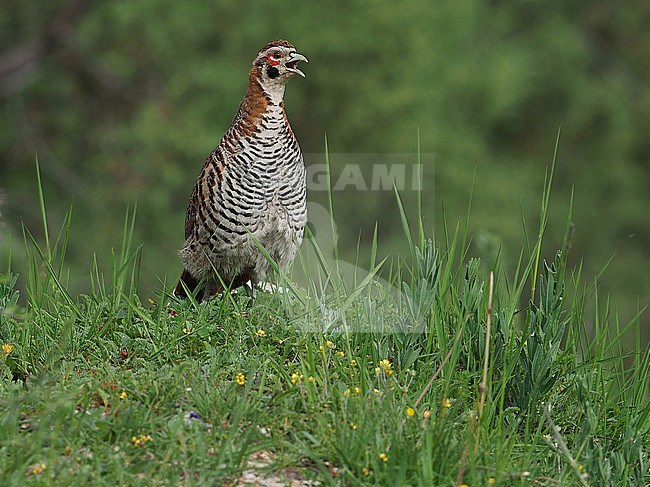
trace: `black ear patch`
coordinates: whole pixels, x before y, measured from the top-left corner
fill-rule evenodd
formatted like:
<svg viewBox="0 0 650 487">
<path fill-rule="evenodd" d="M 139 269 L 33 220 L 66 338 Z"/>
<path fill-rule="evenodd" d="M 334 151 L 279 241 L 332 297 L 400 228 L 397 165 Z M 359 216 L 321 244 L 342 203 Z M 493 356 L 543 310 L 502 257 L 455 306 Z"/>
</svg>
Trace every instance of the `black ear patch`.
<svg viewBox="0 0 650 487">
<path fill-rule="evenodd" d="M 269 77 L 269 78 L 273 79 L 279 76 L 279 71 L 276 67 L 272 66 L 269 66 L 267 70 L 267 74 Z"/>
</svg>

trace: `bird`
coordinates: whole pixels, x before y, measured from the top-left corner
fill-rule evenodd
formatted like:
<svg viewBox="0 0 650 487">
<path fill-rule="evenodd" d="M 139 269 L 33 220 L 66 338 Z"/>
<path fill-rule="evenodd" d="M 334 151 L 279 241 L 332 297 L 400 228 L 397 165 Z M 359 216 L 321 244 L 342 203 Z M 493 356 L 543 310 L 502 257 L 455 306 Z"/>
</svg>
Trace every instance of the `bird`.
<svg viewBox="0 0 650 487">
<path fill-rule="evenodd" d="M 289 41 L 278 39 L 265 45 L 257 54 L 250 67 L 247 89 L 229 128 L 219 143 L 208 156 L 193 188 L 187 209 L 184 228 L 185 241 L 179 253 L 183 268 L 180 279 L 173 292 L 179 299 L 200 292 L 199 285 L 203 286 L 202 300 L 206 301 L 226 288 L 233 289 L 249 284 L 252 292 L 269 274 L 270 264 L 259 246 L 263 247 L 281 269 L 285 269 L 293 260 L 302 241 L 307 220 L 306 171 L 302 152 L 284 109 L 284 95 L 287 82 L 295 76 L 306 77 L 296 64 L 308 61 Z"/>
</svg>

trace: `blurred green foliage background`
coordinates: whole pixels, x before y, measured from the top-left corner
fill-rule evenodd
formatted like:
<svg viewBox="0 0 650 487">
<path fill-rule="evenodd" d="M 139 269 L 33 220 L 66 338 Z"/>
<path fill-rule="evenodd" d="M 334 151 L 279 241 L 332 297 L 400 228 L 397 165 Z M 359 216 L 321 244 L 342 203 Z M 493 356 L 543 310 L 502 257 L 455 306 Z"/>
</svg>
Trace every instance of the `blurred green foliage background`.
<svg viewBox="0 0 650 487">
<path fill-rule="evenodd" d="M 513 266 L 525 244 L 521 214 L 534 234 L 545 170 L 551 161 L 558 126 L 562 131 L 545 257 L 549 258 L 560 245 L 571 192 L 575 186 L 575 228 L 570 261 L 584 264 L 586 276 L 594 276 L 614 256 L 602 280 L 602 290 L 610 294 L 624 319 L 629 319 L 648 302 L 650 287 L 650 228 L 648 224 L 650 140 L 650 5 L 642 0 L 620 3 L 605 1 L 543 2 L 534 1 L 394 2 L 383 1 L 289 2 L 140 0 L 111 2 L 8 0 L 0 8 L 0 189 L 4 194 L 2 252 L 5 257 L 11 243 L 15 270 L 21 270 L 22 221 L 38 236 L 40 229 L 34 158 L 41 161 L 51 225 L 58 223 L 74 201 L 73 231 L 68 259 L 73 286 L 86 290 L 94 252 L 101 258 L 120 243 L 125 209 L 138 201 L 136 239 L 144 243 L 142 288 L 145 293 L 175 279 L 181 268 L 175 253 L 182 243 L 184 208 L 201 164 L 229 125 L 245 89 L 249 65 L 259 48 L 273 38 L 287 38 L 310 60 L 305 79 L 294 79 L 288 87 L 285 106 L 304 153 L 323 154 L 325 133 L 332 153 L 361 153 L 415 155 L 419 129 L 422 152 L 433 156 L 424 173 L 425 216 L 441 239 L 442 207 L 450 226 L 463 219 L 472 193 L 470 256 L 481 256 L 489 267 L 499 250 Z M 378 221 L 381 253 L 393 252 L 403 239 L 393 192 L 349 191 L 333 195 L 343 255 L 354 256 L 359 235 L 364 246 Z M 411 210 L 416 197 L 407 191 L 403 197 Z M 323 201 L 323 193 L 310 192 L 311 200 Z M 341 169 L 333 156 L 333 179 Z"/>
</svg>

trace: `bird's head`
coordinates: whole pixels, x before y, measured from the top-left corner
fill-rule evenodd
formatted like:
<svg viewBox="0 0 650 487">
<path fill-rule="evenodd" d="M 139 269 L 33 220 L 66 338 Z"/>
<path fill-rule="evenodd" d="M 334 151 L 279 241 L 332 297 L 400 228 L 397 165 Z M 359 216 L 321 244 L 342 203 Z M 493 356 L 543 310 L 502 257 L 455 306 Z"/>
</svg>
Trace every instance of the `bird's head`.
<svg viewBox="0 0 650 487">
<path fill-rule="evenodd" d="M 273 88 L 283 86 L 287 83 L 287 81 L 296 75 L 305 76 L 301 70 L 297 68 L 297 63 L 301 61 L 308 62 L 307 58 L 301 54 L 297 53 L 295 47 L 290 43 L 284 40 L 275 40 L 266 45 L 260 50 L 253 63 L 252 70 L 259 79 L 264 87 L 274 91 Z"/>
</svg>

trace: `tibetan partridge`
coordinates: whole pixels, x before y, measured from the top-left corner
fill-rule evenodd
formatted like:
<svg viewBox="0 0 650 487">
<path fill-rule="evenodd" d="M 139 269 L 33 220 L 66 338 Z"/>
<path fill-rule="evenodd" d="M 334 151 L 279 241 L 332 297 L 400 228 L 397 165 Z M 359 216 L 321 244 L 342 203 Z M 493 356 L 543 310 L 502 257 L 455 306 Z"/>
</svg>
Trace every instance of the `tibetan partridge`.
<svg viewBox="0 0 650 487">
<path fill-rule="evenodd" d="M 276 39 L 263 47 L 254 59 L 250 70 L 247 90 L 230 127 L 205 162 L 192 192 L 185 219 L 185 242 L 179 253 L 184 269 L 173 294 L 181 298 L 196 289 L 200 282 L 204 282 L 203 300 L 208 299 L 225 286 L 233 289 L 251 282 L 252 288 L 266 278 L 270 265 L 258 246 L 263 247 L 280 268 L 285 268 L 294 258 L 302 240 L 307 218 L 306 189 L 306 173 L 302 153 L 285 113 L 283 99 L 287 82 L 296 75 L 305 76 L 296 66 L 299 61 L 308 62 L 304 55 L 299 54 L 291 43 Z"/>
</svg>

